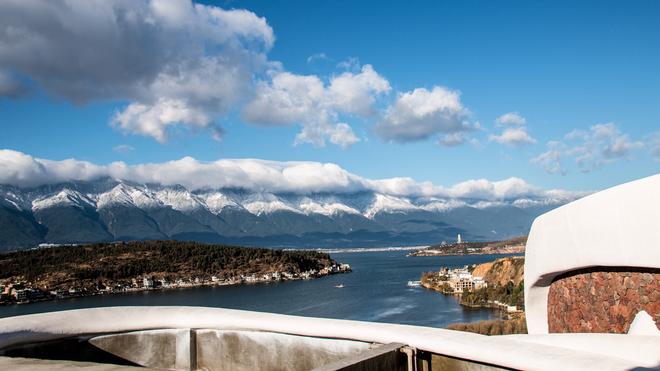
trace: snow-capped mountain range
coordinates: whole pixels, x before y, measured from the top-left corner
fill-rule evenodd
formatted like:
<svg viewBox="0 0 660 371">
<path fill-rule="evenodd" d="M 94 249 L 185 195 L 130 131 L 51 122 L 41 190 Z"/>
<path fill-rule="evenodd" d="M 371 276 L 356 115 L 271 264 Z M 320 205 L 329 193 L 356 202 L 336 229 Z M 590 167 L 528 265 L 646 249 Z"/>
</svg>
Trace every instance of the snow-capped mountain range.
<svg viewBox="0 0 660 371">
<path fill-rule="evenodd" d="M 9 249 L 34 246 L 40 243 L 73 243 L 141 239 L 182 239 L 254 245 L 315 247 L 336 246 L 377 246 L 418 245 L 454 239 L 458 232 L 468 239 L 496 239 L 527 233 L 533 219 L 541 213 L 572 200 L 564 198 L 522 198 L 510 200 L 491 200 L 427 197 L 404 197 L 373 192 L 300 194 L 259 192 L 237 189 L 191 190 L 179 185 L 142 184 L 108 178 L 94 181 L 76 181 L 30 188 L 0 185 L 0 248 Z"/>
</svg>

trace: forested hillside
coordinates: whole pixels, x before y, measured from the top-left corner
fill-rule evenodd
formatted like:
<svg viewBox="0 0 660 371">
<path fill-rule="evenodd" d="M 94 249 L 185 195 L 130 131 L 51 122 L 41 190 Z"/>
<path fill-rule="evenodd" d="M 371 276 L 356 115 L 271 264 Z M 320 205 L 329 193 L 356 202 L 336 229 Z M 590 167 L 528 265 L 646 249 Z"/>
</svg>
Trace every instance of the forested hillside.
<svg viewBox="0 0 660 371">
<path fill-rule="evenodd" d="M 284 272 L 299 273 L 305 271 L 322 269 L 335 263 L 328 254 L 311 251 L 288 251 L 259 248 L 251 248 L 176 241 L 138 241 L 123 243 L 104 243 L 75 246 L 63 246 L 30 250 L 0 255 L 0 280 L 12 278 L 28 281 L 39 281 L 44 285 L 56 285 L 66 282 L 81 280 L 119 280 L 128 279 L 143 275 L 155 275 L 174 278 L 178 277 L 205 276 L 231 277 L 243 274 L 256 274 L 272 272 Z"/>
</svg>

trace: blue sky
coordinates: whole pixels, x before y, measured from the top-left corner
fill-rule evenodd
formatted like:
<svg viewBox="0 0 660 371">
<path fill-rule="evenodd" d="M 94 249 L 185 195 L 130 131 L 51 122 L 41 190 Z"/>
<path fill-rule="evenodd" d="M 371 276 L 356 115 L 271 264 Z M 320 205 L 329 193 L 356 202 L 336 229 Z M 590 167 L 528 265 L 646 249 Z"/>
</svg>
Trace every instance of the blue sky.
<svg viewBox="0 0 660 371">
<path fill-rule="evenodd" d="M 203 162 L 227 158 L 253 158 L 282 161 L 300 160 L 336 163 L 350 172 L 373 179 L 403 176 L 447 186 L 470 179 L 498 180 L 516 176 L 540 187 L 592 191 L 659 172 L 660 164 L 660 21 L 660 3 L 653 1 L 625 2 L 472 2 L 233 1 L 205 3 L 223 9 L 245 9 L 254 13 L 248 32 L 241 28 L 234 45 L 204 41 L 205 55 L 231 56 L 228 65 L 262 64 L 248 69 L 237 90 L 215 95 L 214 80 L 201 89 L 161 84 L 146 94 L 134 80 L 123 85 L 100 76 L 91 67 L 67 68 L 81 61 L 73 39 L 68 53 L 19 56 L 21 39 L 0 36 L 0 148 L 16 150 L 38 158 L 57 160 L 74 158 L 100 164 L 118 161 L 134 164 L 175 160 L 189 155 Z M 258 94 L 275 93 L 276 76 L 314 76 L 327 88 L 333 79 L 346 73 L 358 76 L 370 65 L 379 83 L 387 82 L 387 89 L 372 88 L 363 98 L 372 98 L 367 111 L 326 102 L 325 96 L 297 119 L 287 113 L 274 117 L 274 100 L 257 106 Z M 196 111 L 200 115 L 165 124 L 166 140 L 132 117 L 123 124 L 113 123 L 116 114 L 126 112 L 132 103 L 148 106 L 162 98 L 181 97 L 185 90 L 199 100 L 185 112 Z M 420 88 L 424 94 L 438 87 L 437 99 L 458 96 L 458 104 L 445 105 L 427 120 L 407 121 L 409 114 L 396 110 L 398 99 Z M 127 60 L 116 64 L 137 73 L 143 53 L 150 53 L 148 45 L 127 57 L 110 52 L 99 69 L 114 70 L 113 55 Z M 86 88 L 72 93 L 72 88 L 52 80 L 53 71 L 64 71 L 77 77 Z M 353 134 L 334 145 L 331 138 L 338 124 L 346 124 Z M 74 22 L 89 13 L 78 12 L 58 8 L 61 20 Z M 324 132 L 318 137 L 295 143 L 303 127 Z M 73 31 L 79 35 L 115 32 L 95 29 L 95 21 Z M 181 47 L 170 43 L 190 23 L 181 22 L 162 46 Z M 326 126 L 318 126 L 317 107 L 327 109 L 330 119 Z M 5 9 L 4 14 L 35 14 L 43 9 Z M 104 48 L 102 35 L 91 44 L 81 43 L 80 49 Z M 453 147 L 437 143 L 447 135 L 456 135 Z M 430 93 L 413 100 L 420 107 L 430 103 Z M 29 57 L 42 59 L 27 68 L 20 62 Z M 46 36 L 50 46 L 67 39 L 55 36 Z M 425 133 L 412 139 L 406 134 L 418 128 Z M 14 89 L 1 88 L 3 73 Z M 0 29 L 12 27 L 0 15 Z M 131 40 L 140 39 L 129 30 L 125 32 Z M 269 45 L 268 25 L 275 37 Z M 214 127 L 223 129 L 218 142 Z M 21 22 L 29 32 L 33 23 Z M 265 17 L 266 28 L 256 20 Z M 495 120 L 510 112 L 509 119 Z M 109 80 L 113 88 L 102 86 Z"/>
</svg>

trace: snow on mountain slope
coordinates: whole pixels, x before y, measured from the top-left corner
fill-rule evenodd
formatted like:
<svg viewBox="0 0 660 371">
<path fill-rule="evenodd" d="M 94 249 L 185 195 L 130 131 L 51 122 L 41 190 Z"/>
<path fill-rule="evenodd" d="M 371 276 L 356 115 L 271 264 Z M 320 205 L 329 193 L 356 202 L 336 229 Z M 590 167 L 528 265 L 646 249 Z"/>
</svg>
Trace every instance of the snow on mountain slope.
<svg viewBox="0 0 660 371">
<path fill-rule="evenodd" d="M 227 195 L 220 192 L 209 192 L 207 193 L 198 194 L 197 197 L 201 198 L 204 202 L 208 210 L 212 213 L 217 215 L 226 207 L 233 207 L 242 208 L 242 206 L 232 199 Z"/>
<path fill-rule="evenodd" d="M 86 196 L 77 191 L 65 188 L 55 194 L 39 198 L 32 201 L 32 210 L 35 211 L 58 206 L 71 206 L 81 208 L 85 208 L 89 207 L 94 208 L 96 207 L 95 202 Z"/>
<path fill-rule="evenodd" d="M 131 198 L 136 206 L 142 209 L 147 209 L 161 207 L 163 206 L 163 204 L 152 191 L 145 187 L 141 188 L 135 187 L 131 187 L 126 191 Z"/>
<path fill-rule="evenodd" d="M 334 202 L 318 202 L 308 197 L 304 197 L 300 202 L 298 206 L 299 210 L 300 210 L 306 214 L 319 214 L 329 216 L 335 215 L 340 213 L 357 214 L 362 214 L 356 209 L 336 201 Z"/>
<path fill-rule="evenodd" d="M 131 207 L 137 207 L 131 195 L 131 189 L 123 184 L 120 183 L 110 190 L 106 192 L 96 195 L 96 205 L 98 209 L 104 208 L 116 205 L 126 206 Z M 93 195 L 89 195 L 93 197 Z"/>
<path fill-rule="evenodd" d="M 10 207 L 22 211 L 31 209 L 31 203 L 26 200 L 22 195 L 11 190 L 0 189 L 0 205 L 5 205 Z"/>
<path fill-rule="evenodd" d="M 364 215 L 368 218 L 373 218 L 377 213 L 384 212 L 390 213 L 422 209 L 420 207 L 413 204 L 409 199 L 387 195 L 380 194 L 376 194 L 373 203 L 364 211 Z"/>
<path fill-rule="evenodd" d="M 457 200 L 446 200 L 432 199 L 422 205 L 421 208 L 427 211 L 434 212 L 446 212 L 459 207 L 463 207 L 468 205 L 466 202 Z"/>
<path fill-rule="evenodd" d="M 163 204 L 171 207 L 175 210 L 186 212 L 190 212 L 199 209 L 206 209 L 207 206 L 203 198 L 190 192 L 182 187 L 176 187 L 174 188 L 164 188 L 156 192 L 156 196 Z"/>
<path fill-rule="evenodd" d="M 271 193 L 256 193 L 248 196 L 242 201 L 243 207 L 251 213 L 255 215 L 270 214 L 279 211 L 287 211 L 300 214 L 304 213 L 284 200 Z"/>
</svg>

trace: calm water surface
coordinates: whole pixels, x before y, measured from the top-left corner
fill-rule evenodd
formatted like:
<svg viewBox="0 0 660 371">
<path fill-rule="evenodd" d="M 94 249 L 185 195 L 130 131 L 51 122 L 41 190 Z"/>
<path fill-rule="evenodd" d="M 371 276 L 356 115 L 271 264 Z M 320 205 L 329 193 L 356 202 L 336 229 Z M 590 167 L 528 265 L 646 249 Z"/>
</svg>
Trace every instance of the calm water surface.
<svg viewBox="0 0 660 371">
<path fill-rule="evenodd" d="M 97 296 L 0 307 L 0 317 L 73 309 L 110 306 L 179 305 L 229 308 L 307 316 L 395 323 L 427 326 L 442 327 L 454 322 L 469 322 L 495 318 L 499 315 L 492 310 L 463 308 L 454 297 L 444 295 L 419 287 L 407 288 L 407 281 L 420 279 L 421 272 L 435 270 L 442 266 L 454 267 L 491 261 L 502 255 L 447 256 L 443 257 L 405 257 L 407 251 L 387 251 L 383 252 L 338 253 L 330 255 L 338 261 L 350 264 L 353 269 L 352 273 L 336 275 L 312 280 L 267 284 L 193 288 Z M 343 284 L 345 288 L 334 288 L 339 284 Z"/>
</svg>

